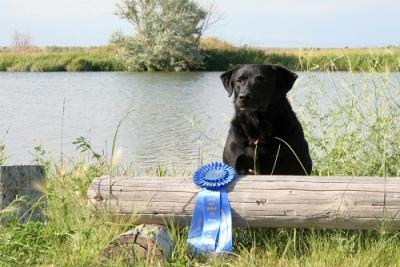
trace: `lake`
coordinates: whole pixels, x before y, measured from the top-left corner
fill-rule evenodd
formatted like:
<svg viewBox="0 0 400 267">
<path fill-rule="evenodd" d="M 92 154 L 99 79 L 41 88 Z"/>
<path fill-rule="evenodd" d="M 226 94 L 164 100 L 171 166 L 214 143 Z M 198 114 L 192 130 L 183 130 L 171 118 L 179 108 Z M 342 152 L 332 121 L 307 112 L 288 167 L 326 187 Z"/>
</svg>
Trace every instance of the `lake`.
<svg viewBox="0 0 400 267">
<path fill-rule="evenodd" d="M 72 143 L 80 136 L 87 138 L 95 151 L 109 156 L 114 133 L 119 121 L 127 111 L 131 111 L 121 125 L 117 140 L 116 146 L 121 154 L 120 162 L 138 170 L 160 166 L 191 170 L 199 165 L 199 161 L 222 160 L 222 149 L 233 112 L 232 100 L 228 98 L 219 78 L 220 72 L 164 73 L 143 73 L 93 72 L 91 73 L 0 73 L 0 91 L 1 95 L 0 116 L 0 143 L 4 143 L 9 157 L 7 164 L 22 164 L 31 163 L 33 159 L 34 147 L 40 145 L 51 154 L 54 160 L 59 160 L 61 148 L 66 159 L 76 158 L 79 154 Z M 295 110 L 301 110 L 302 96 L 324 86 L 328 91 L 343 80 L 350 79 L 349 74 L 340 72 L 330 73 L 309 72 L 300 74 L 289 97 L 297 100 L 292 102 Z M 355 79 L 362 79 L 363 75 L 358 73 Z M 398 78 L 400 73 L 393 73 L 394 77 Z"/>
</svg>

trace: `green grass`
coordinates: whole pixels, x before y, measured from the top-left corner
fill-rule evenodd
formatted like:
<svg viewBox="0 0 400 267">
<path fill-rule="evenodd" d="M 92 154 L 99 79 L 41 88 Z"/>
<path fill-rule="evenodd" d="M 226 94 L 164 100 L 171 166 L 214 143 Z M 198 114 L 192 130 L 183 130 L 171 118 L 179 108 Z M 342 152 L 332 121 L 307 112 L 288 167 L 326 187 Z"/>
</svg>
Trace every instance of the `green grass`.
<svg viewBox="0 0 400 267">
<path fill-rule="evenodd" d="M 200 45 L 205 61 L 205 66 L 200 70 L 211 71 L 222 71 L 230 68 L 238 64 L 262 63 L 267 64 L 280 64 L 297 71 L 372 71 L 400 71 L 400 47 L 372 48 L 314 49 L 261 49 L 244 46 L 236 47 L 226 42 L 210 38 L 202 38 Z M 23 51 L 17 51 L 10 49 L 0 49 L 0 71 L 30 71 L 35 72 L 58 71 L 123 71 L 127 69 L 124 62 L 118 55 L 118 48 L 113 46 L 90 48 L 65 48 L 57 47 L 28 49 Z"/>
<path fill-rule="evenodd" d="M 292 95 L 295 110 L 303 122 L 306 135 L 309 141 L 314 164 L 313 175 L 349 175 L 372 176 L 400 176 L 400 170 L 400 80 L 389 77 L 389 73 L 368 72 L 356 80 L 357 73 L 349 72 L 346 79 L 331 81 L 322 81 L 315 77 L 310 79 L 309 92 L 305 99 L 298 99 Z M 46 211 L 47 223 L 35 223 L 19 224 L 8 212 L 2 212 L 1 216 L 9 218 L 8 224 L 0 225 L 0 263 L 5 266 L 27 266 L 31 265 L 54 266 L 124 266 L 123 259 L 116 259 L 105 263 L 100 261 L 100 254 L 109 241 L 119 234 L 134 226 L 134 218 L 114 219 L 106 213 L 96 213 L 88 207 L 86 197 L 86 190 L 93 179 L 105 173 L 118 171 L 101 157 L 95 156 L 93 151 L 80 140 L 80 148 L 84 151 L 81 159 L 74 162 L 65 162 L 62 169 L 59 163 L 54 163 L 41 147 L 37 147 L 35 162 L 43 164 L 48 168 L 45 191 L 47 203 Z M 398 233 L 389 233 L 383 227 L 380 231 L 281 229 L 234 229 L 234 255 L 229 257 L 192 258 L 185 243 L 187 228 L 170 228 L 175 245 L 174 250 L 168 261 L 167 266 L 334 266 L 398 266 L 400 262 L 400 237 Z M 149 175 L 177 175 L 162 168 L 157 168 Z M 157 265 L 151 259 L 139 261 L 135 266 Z M 334 82 L 334 91 L 327 92 L 327 82 Z M 129 170 L 119 169 L 120 173 L 129 173 Z"/>
</svg>

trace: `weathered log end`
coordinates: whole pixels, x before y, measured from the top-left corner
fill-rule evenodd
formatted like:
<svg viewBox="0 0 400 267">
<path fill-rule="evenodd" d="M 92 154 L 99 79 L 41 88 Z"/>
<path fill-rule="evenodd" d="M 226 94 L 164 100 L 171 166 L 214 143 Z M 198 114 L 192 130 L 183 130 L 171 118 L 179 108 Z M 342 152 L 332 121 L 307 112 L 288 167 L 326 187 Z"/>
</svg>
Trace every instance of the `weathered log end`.
<svg viewBox="0 0 400 267">
<path fill-rule="evenodd" d="M 160 225 L 150 224 L 141 224 L 134 229 L 126 232 L 120 235 L 110 242 L 103 252 L 102 255 L 102 261 L 106 261 L 115 258 L 123 258 L 128 263 L 133 263 L 137 259 L 146 259 L 147 262 L 164 262 L 169 256 L 172 251 L 172 241 L 166 227 Z"/>
<path fill-rule="evenodd" d="M 29 220 L 42 220 L 44 219 L 42 211 L 44 207 L 44 189 L 45 171 L 43 166 L 37 165 L 16 165 L 12 166 L 0 166 L 0 210 L 2 210 L 4 214 L 16 214 L 18 217 L 20 222 L 25 222 Z"/>
</svg>

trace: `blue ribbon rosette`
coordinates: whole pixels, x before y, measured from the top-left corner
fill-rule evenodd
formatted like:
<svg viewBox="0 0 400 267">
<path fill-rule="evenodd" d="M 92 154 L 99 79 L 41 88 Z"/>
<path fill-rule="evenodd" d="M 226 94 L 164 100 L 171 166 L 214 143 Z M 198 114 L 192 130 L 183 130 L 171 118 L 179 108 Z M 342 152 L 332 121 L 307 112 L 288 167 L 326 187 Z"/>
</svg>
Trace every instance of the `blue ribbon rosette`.
<svg viewBox="0 0 400 267">
<path fill-rule="evenodd" d="M 218 254 L 225 252 L 232 252 L 232 224 L 230 204 L 224 187 L 231 182 L 236 176 L 236 172 L 231 166 L 218 162 L 214 162 L 201 167 L 193 174 L 193 180 L 196 185 L 200 187 L 200 190 L 196 197 L 195 205 L 188 235 L 188 242 L 193 248 L 195 254 L 201 253 L 205 254 L 213 252 Z"/>
</svg>

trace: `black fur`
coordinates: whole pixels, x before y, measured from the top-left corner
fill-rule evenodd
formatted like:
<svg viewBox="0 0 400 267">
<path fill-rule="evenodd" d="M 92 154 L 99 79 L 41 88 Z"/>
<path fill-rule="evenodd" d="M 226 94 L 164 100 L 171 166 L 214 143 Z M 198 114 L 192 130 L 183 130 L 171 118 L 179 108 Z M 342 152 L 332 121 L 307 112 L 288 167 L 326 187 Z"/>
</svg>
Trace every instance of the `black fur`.
<svg viewBox="0 0 400 267">
<path fill-rule="evenodd" d="M 221 75 L 221 80 L 230 97 L 234 93 L 234 100 L 235 114 L 230 127 L 223 154 L 223 161 L 234 167 L 239 174 L 249 174 L 250 170 L 254 170 L 254 163 L 257 174 L 294 175 L 307 175 L 311 173 L 312 165 L 307 142 L 304 137 L 301 125 L 291 107 L 286 94 L 292 87 L 297 78 L 296 74 L 278 65 L 238 65 L 233 69 Z M 254 160 L 256 144 L 257 143 L 256 162 Z"/>
</svg>

